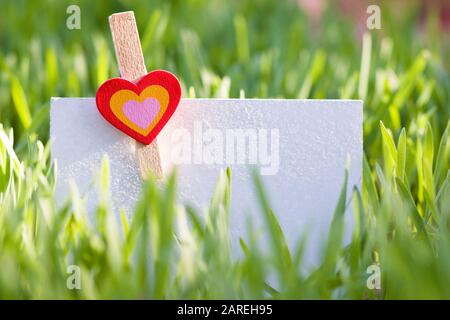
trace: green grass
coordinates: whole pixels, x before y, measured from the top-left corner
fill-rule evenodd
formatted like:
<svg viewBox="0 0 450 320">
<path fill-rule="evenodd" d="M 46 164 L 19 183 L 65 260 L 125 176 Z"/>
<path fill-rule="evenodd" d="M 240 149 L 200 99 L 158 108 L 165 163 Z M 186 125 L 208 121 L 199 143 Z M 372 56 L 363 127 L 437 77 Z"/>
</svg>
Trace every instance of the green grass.
<svg viewBox="0 0 450 320">
<path fill-rule="evenodd" d="M 359 299 L 450 298 L 450 126 L 449 35 L 437 31 L 437 18 L 432 13 L 420 33 L 417 26 L 418 8 L 405 8 L 400 19 L 388 8 L 383 8 L 383 30 L 368 33 L 359 42 L 353 25 L 335 10 L 329 8 L 321 25 L 313 28 L 303 13 L 290 1 L 228 1 L 208 0 L 113 2 L 79 1 L 82 12 L 82 30 L 69 31 L 65 28 L 66 8 L 71 3 L 62 1 L 16 1 L 1 1 L 0 41 L 0 202 L 0 298 L 284 298 Z M 176 175 L 167 177 L 162 189 L 152 180 L 147 181 L 137 209 L 131 220 L 116 221 L 109 207 L 108 164 L 104 162 L 98 184 L 100 195 L 94 221 L 88 221 L 83 198 L 74 187 L 62 209 L 57 209 L 53 193 L 57 175 L 48 157 L 49 101 L 51 96 L 93 96 L 99 84 L 117 73 L 107 20 L 109 13 L 135 9 L 148 70 L 164 67 L 180 76 L 185 96 L 221 97 L 340 98 L 361 98 L 365 99 L 363 190 L 341 195 L 319 265 L 314 270 L 305 270 L 302 252 L 306 239 L 290 252 L 278 227 L 277 216 L 270 209 L 270 197 L 255 175 L 255 187 L 261 203 L 260 215 L 265 224 L 270 246 L 262 246 L 252 225 L 242 236 L 240 254 L 231 253 L 228 223 L 231 172 L 221 173 L 206 217 L 176 202 Z M 350 197 L 356 222 L 351 242 L 344 245 L 342 239 L 344 205 Z M 382 270 L 382 290 L 368 290 L 366 268 L 377 263 Z M 80 265 L 82 290 L 67 290 L 67 265 Z"/>
</svg>

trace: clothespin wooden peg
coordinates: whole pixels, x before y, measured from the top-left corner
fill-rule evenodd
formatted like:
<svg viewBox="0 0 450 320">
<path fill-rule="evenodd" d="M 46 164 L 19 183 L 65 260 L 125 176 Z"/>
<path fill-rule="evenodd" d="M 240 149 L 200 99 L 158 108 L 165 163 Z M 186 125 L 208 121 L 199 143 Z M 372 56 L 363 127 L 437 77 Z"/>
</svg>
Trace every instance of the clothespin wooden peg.
<svg viewBox="0 0 450 320">
<path fill-rule="evenodd" d="M 133 11 L 110 15 L 109 22 L 121 78 L 110 79 L 100 86 L 97 92 L 96 102 L 98 109 L 105 119 L 118 129 L 133 138 L 131 142 L 135 147 L 137 163 L 142 177 L 146 178 L 150 172 L 157 178 L 162 178 L 162 170 L 156 137 L 173 114 L 178 105 L 181 95 L 181 89 L 178 81 L 175 76 L 165 70 L 156 70 L 147 74 L 135 19 Z"/>
</svg>

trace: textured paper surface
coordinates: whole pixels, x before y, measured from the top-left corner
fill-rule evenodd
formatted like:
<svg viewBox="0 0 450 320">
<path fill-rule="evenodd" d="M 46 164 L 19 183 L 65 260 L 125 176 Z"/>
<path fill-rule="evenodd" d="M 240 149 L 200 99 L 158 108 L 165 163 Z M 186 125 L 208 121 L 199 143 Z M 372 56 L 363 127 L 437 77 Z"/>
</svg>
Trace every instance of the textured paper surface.
<svg viewBox="0 0 450 320">
<path fill-rule="evenodd" d="M 234 134 L 240 129 L 266 137 L 267 146 L 275 148 L 270 132 L 278 132 L 278 144 L 279 166 L 275 175 L 266 175 L 272 171 L 265 164 L 266 174 L 262 176 L 272 206 L 278 217 L 289 243 L 293 246 L 304 231 L 311 235 L 310 240 L 317 247 L 328 229 L 343 181 L 346 162 L 350 158 L 349 192 L 355 185 L 360 187 L 362 166 L 362 102 L 350 100 L 294 100 L 182 99 L 177 111 L 158 137 L 161 160 L 165 176 L 182 159 L 184 163 L 178 165 L 178 186 L 180 201 L 188 203 L 201 210 L 208 204 L 217 181 L 220 169 L 227 167 L 226 134 L 226 130 Z M 92 175 L 99 172 L 102 156 L 105 152 L 109 157 L 111 168 L 111 192 L 114 197 L 114 208 L 124 208 L 129 215 L 140 192 L 141 183 L 133 146 L 127 137 L 107 123 L 98 112 L 93 98 L 52 98 L 51 115 L 52 158 L 58 161 L 57 198 L 61 201 L 66 198 L 68 182 L 72 178 L 81 191 L 88 194 L 88 207 L 92 208 L 96 202 L 96 195 L 92 185 Z M 232 164 L 232 184 L 230 224 L 234 245 L 245 232 L 246 220 L 252 215 L 255 227 L 260 226 L 261 220 L 250 172 L 250 161 L 246 158 L 243 164 Z M 177 152 L 187 135 L 191 140 L 191 158 L 182 152 Z M 223 140 L 224 149 L 220 152 L 210 146 L 218 140 Z M 220 153 L 224 153 L 222 164 L 209 164 L 214 160 L 218 162 Z M 201 145 L 211 152 L 196 150 Z M 351 216 L 347 215 L 347 222 L 351 225 Z M 251 150 L 244 148 L 246 157 Z M 203 145 L 192 140 L 203 140 Z M 202 152 L 207 152 L 204 158 Z"/>
</svg>

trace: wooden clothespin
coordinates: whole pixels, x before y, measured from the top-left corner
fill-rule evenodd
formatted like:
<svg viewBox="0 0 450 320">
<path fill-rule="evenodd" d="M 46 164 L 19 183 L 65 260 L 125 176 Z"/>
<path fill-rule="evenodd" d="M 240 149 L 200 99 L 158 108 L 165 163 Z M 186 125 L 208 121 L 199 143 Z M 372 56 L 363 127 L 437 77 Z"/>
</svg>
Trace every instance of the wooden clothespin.
<svg viewBox="0 0 450 320">
<path fill-rule="evenodd" d="M 131 11 L 127 12 L 113 14 L 109 18 L 109 22 L 117 60 L 121 77 L 130 81 L 135 82 L 147 73 L 134 14 L 134 12 Z M 156 139 L 149 145 L 143 145 L 130 138 L 130 143 L 134 144 L 137 162 L 140 172 L 142 178 L 147 178 L 150 172 L 157 178 L 162 178 L 162 169 L 160 159 L 159 151 Z"/>
</svg>

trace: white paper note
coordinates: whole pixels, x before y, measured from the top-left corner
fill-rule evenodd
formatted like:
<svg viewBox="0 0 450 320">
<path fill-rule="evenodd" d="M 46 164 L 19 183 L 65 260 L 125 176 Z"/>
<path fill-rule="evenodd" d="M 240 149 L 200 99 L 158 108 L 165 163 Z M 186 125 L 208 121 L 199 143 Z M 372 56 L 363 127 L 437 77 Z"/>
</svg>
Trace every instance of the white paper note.
<svg viewBox="0 0 450 320">
<path fill-rule="evenodd" d="M 261 174 L 269 200 L 292 247 L 304 231 L 308 232 L 315 252 L 328 230 L 343 181 L 347 159 L 350 159 L 348 191 L 361 184 L 362 168 L 362 102 L 353 100 L 328 100 L 182 99 L 176 112 L 158 137 L 158 141 L 163 169 L 166 175 L 176 165 L 178 170 L 178 193 L 181 201 L 202 210 L 209 202 L 217 181 L 220 170 L 230 166 L 232 171 L 232 184 L 230 226 L 234 245 L 238 238 L 246 233 L 246 220 L 251 216 L 257 228 L 262 220 L 251 177 L 250 167 L 257 166 Z M 124 208 L 129 215 L 140 193 L 141 182 L 132 144 L 129 138 L 106 122 L 97 111 L 94 98 L 53 98 L 51 102 L 51 117 L 52 159 L 57 160 L 59 168 L 56 194 L 59 201 L 66 199 L 69 179 L 73 179 L 81 191 L 88 193 L 88 209 L 96 205 L 97 197 L 92 186 L 92 174 L 99 171 L 103 154 L 108 154 L 111 170 L 111 190 L 115 208 Z M 351 216 L 347 214 L 347 223 L 351 225 Z"/>
</svg>

